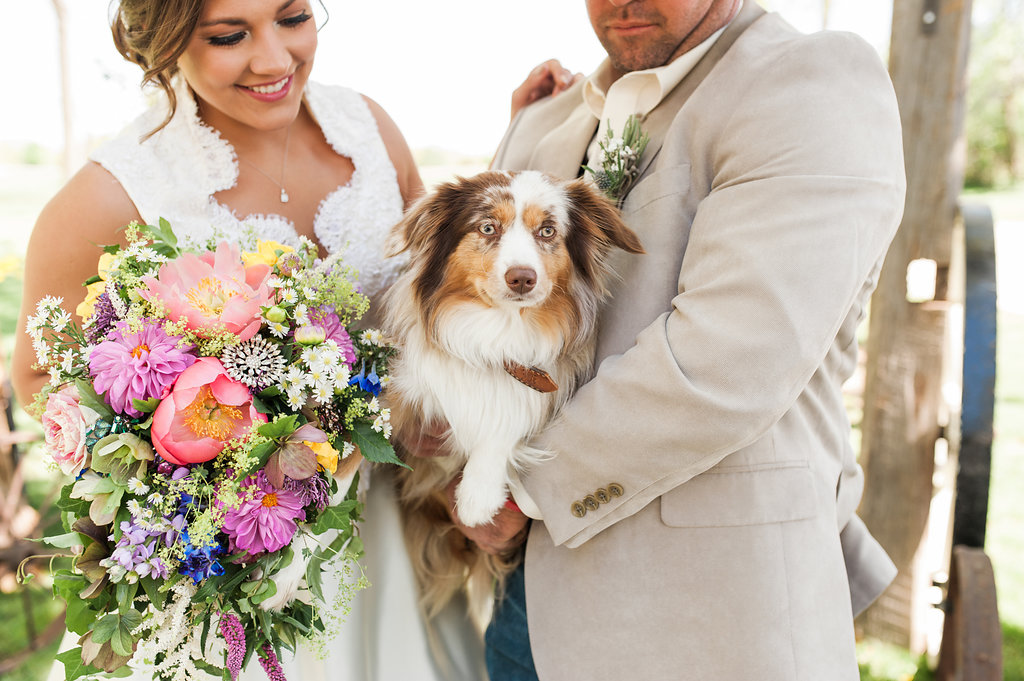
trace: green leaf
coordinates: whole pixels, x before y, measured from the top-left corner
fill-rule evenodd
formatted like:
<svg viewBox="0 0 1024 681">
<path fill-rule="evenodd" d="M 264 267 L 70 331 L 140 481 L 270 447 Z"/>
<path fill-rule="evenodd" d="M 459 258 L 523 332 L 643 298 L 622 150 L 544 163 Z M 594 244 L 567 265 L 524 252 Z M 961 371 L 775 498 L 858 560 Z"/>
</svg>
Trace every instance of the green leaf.
<svg viewBox="0 0 1024 681">
<path fill-rule="evenodd" d="M 146 595 L 157 610 L 163 610 L 167 596 L 167 592 L 160 589 L 161 583 L 155 579 L 150 577 L 142 577 L 139 581 Z"/>
<path fill-rule="evenodd" d="M 97 621 L 93 629 L 92 641 L 97 644 L 101 644 L 111 640 L 119 625 L 120 621 L 118 614 L 114 613 L 109 613 Z"/>
<path fill-rule="evenodd" d="M 70 497 L 73 488 L 73 484 L 66 484 L 61 489 L 61 494 L 55 505 L 61 510 L 72 514 L 77 517 L 87 517 L 90 504 L 90 502 L 80 499 L 75 499 Z"/>
<path fill-rule="evenodd" d="M 260 603 L 276 595 L 277 591 L 276 585 L 273 581 L 265 580 L 259 590 L 251 598 L 251 602 L 255 605 Z"/>
<path fill-rule="evenodd" d="M 376 463 L 386 463 L 395 464 L 411 470 L 412 469 L 398 458 L 392 445 L 383 434 L 373 430 L 368 423 L 356 423 L 351 434 L 353 444 L 359 447 L 362 456 L 369 461 Z"/>
<path fill-rule="evenodd" d="M 130 612 L 135 612 L 132 608 L 139 587 L 137 583 L 133 584 L 126 582 L 117 583 L 116 594 L 116 598 L 119 610 L 123 615 Z"/>
<path fill-rule="evenodd" d="M 352 512 L 359 503 L 354 500 L 346 500 L 335 506 L 329 506 L 322 512 L 313 525 L 311 529 L 314 534 L 321 534 L 330 529 L 346 529 L 352 525 Z"/>
<path fill-rule="evenodd" d="M 358 559 L 364 554 L 364 546 L 361 537 L 357 536 L 353 536 L 351 541 L 349 544 L 347 549 L 350 555 L 354 559 Z"/>
<path fill-rule="evenodd" d="M 109 613 L 99 620 L 93 629 L 92 636 L 92 643 L 101 644 L 109 641 L 113 652 L 119 656 L 130 656 L 134 651 L 135 638 L 132 634 L 133 630 L 141 624 L 143 618 L 142 614 L 130 608 L 126 613 Z"/>
<path fill-rule="evenodd" d="M 74 382 L 79 395 L 79 400 L 81 404 L 94 410 L 103 418 L 110 419 L 114 418 L 114 412 L 110 407 L 96 392 L 90 383 L 84 379 L 78 379 Z"/>
<path fill-rule="evenodd" d="M 257 432 L 267 438 L 276 439 L 290 434 L 297 429 L 299 417 L 296 415 L 290 415 L 284 418 L 266 423 L 258 428 Z"/>
<path fill-rule="evenodd" d="M 82 649 L 77 647 L 57 655 L 56 659 L 64 664 L 65 670 L 65 681 L 73 681 L 82 677 L 99 673 L 101 670 L 86 664 L 82 661 L 81 654 Z"/>
<path fill-rule="evenodd" d="M 68 630 L 81 635 L 87 632 L 89 628 L 101 613 L 102 611 L 91 607 L 97 604 L 95 600 L 82 599 L 77 597 L 68 600 L 65 618 L 65 624 Z"/>
<path fill-rule="evenodd" d="M 47 537 L 43 537 L 40 541 L 56 548 L 69 548 L 78 546 L 82 546 L 82 542 L 81 537 L 78 532 L 71 532 L 65 534 Z"/>
<path fill-rule="evenodd" d="M 161 401 L 159 398 L 154 397 L 145 400 L 141 400 L 136 398 L 131 399 L 133 406 L 139 411 L 145 413 L 153 413 Z"/>
</svg>

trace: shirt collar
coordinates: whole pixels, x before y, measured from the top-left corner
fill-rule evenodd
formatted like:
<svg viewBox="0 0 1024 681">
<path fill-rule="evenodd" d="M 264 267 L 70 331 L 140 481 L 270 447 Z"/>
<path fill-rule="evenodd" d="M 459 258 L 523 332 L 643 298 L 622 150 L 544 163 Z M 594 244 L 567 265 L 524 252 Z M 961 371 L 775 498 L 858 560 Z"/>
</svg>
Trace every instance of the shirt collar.
<svg viewBox="0 0 1024 681">
<path fill-rule="evenodd" d="M 625 96 L 633 101 L 634 109 L 633 113 L 644 116 L 656 107 L 682 80 L 714 44 L 724 31 L 727 25 L 721 28 L 698 45 L 666 65 L 645 70 L 626 73 L 614 82 L 611 82 L 611 63 L 606 59 L 584 83 L 583 94 L 584 101 L 594 116 L 600 120 L 605 119 L 605 106 L 609 96 Z"/>
</svg>

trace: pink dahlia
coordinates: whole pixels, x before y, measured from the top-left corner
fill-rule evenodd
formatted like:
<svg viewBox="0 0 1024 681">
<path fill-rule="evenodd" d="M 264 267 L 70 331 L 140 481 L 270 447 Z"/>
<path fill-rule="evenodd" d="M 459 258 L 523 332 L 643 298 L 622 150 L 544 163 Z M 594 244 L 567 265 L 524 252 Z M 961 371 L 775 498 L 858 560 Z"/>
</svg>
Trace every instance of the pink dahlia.
<svg viewBox="0 0 1024 681">
<path fill-rule="evenodd" d="M 244 436 L 254 424 L 266 422 L 266 417 L 255 409 L 252 395 L 246 385 L 230 377 L 219 360 L 212 357 L 201 357 L 178 377 L 169 393 L 154 411 L 151 432 L 153 446 L 165 460 L 180 466 L 208 461 L 216 457 L 223 449 L 226 442 Z"/>
<path fill-rule="evenodd" d="M 243 341 L 253 336 L 261 324 L 261 307 L 271 305 L 272 292 L 267 283 L 271 270 L 269 266 L 262 264 L 245 267 L 242 262 L 238 246 L 221 241 L 215 253 L 185 254 L 161 266 L 157 277 L 144 277 L 143 282 L 148 288 L 141 293 L 145 299 L 160 302 L 167 307 L 169 318 L 173 321 L 185 319 L 189 328 L 194 330 L 227 331 L 236 335 Z"/>
<path fill-rule="evenodd" d="M 250 476 L 243 484 L 243 488 L 251 490 L 253 498 L 244 500 L 237 509 L 227 511 L 222 531 L 231 539 L 232 550 L 241 550 L 253 555 L 278 550 L 289 544 L 297 529 L 297 520 L 304 518 L 302 496 L 294 491 L 276 488 L 270 484 L 264 472 L 260 469 L 255 476 Z"/>
<path fill-rule="evenodd" d="M 195 362 L 195 358 L 178 347 L 179 337 L 169 336 L 158 326 L 147 322 L 139 332 L 130 332 L 126 323 L 118 323 L 107 336 L 107 340 L 94 347 L 89 356 L 90 372 L 94 379 L 94 387 L 97 393 L 106 393 L 105 399 L 117 412 L 139 417 L 142 413 L 131 404 L 133 399 L 144 400 L 161 396 L 166 388 L 172 384 L 181 373 Z"/>
</svg>

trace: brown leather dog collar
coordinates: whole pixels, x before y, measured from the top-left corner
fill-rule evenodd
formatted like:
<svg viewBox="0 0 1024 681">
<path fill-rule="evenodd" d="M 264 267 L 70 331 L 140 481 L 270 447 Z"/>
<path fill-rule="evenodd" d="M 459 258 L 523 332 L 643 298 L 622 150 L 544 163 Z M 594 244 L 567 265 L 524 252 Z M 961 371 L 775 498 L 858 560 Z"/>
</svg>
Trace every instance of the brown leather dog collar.
<svg viewBox="0 0 1024 681">
<path fill-rule="evenodd" d="M 507 359 L 504 364 L 504 368 L 510 375 L 523 384 L 541 393 L 548 393 L 557 391 L 558 387 L 556 383 L 548 373 L 536 367 L 527 367 L 519 363 Z"/>
</svg>

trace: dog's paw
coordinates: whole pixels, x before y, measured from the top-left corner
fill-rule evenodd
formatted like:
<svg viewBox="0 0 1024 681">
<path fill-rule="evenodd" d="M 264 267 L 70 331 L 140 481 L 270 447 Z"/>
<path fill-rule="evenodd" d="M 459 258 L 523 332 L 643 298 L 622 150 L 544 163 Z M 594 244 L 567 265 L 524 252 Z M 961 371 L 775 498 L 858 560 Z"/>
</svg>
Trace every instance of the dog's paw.
<svg viewBox="0 0 1024 681">
<path fill-rule="evenodd" d="M 499 485 L 489 484 L 473 484 L 473 480 L 468 480 L 464 477 L 456 489 L 456 510 L 461 521 L 468 526 L 476 526 L 489 523 L 505 503 L 507 495 L 504 483 Z"/>
</svg>

